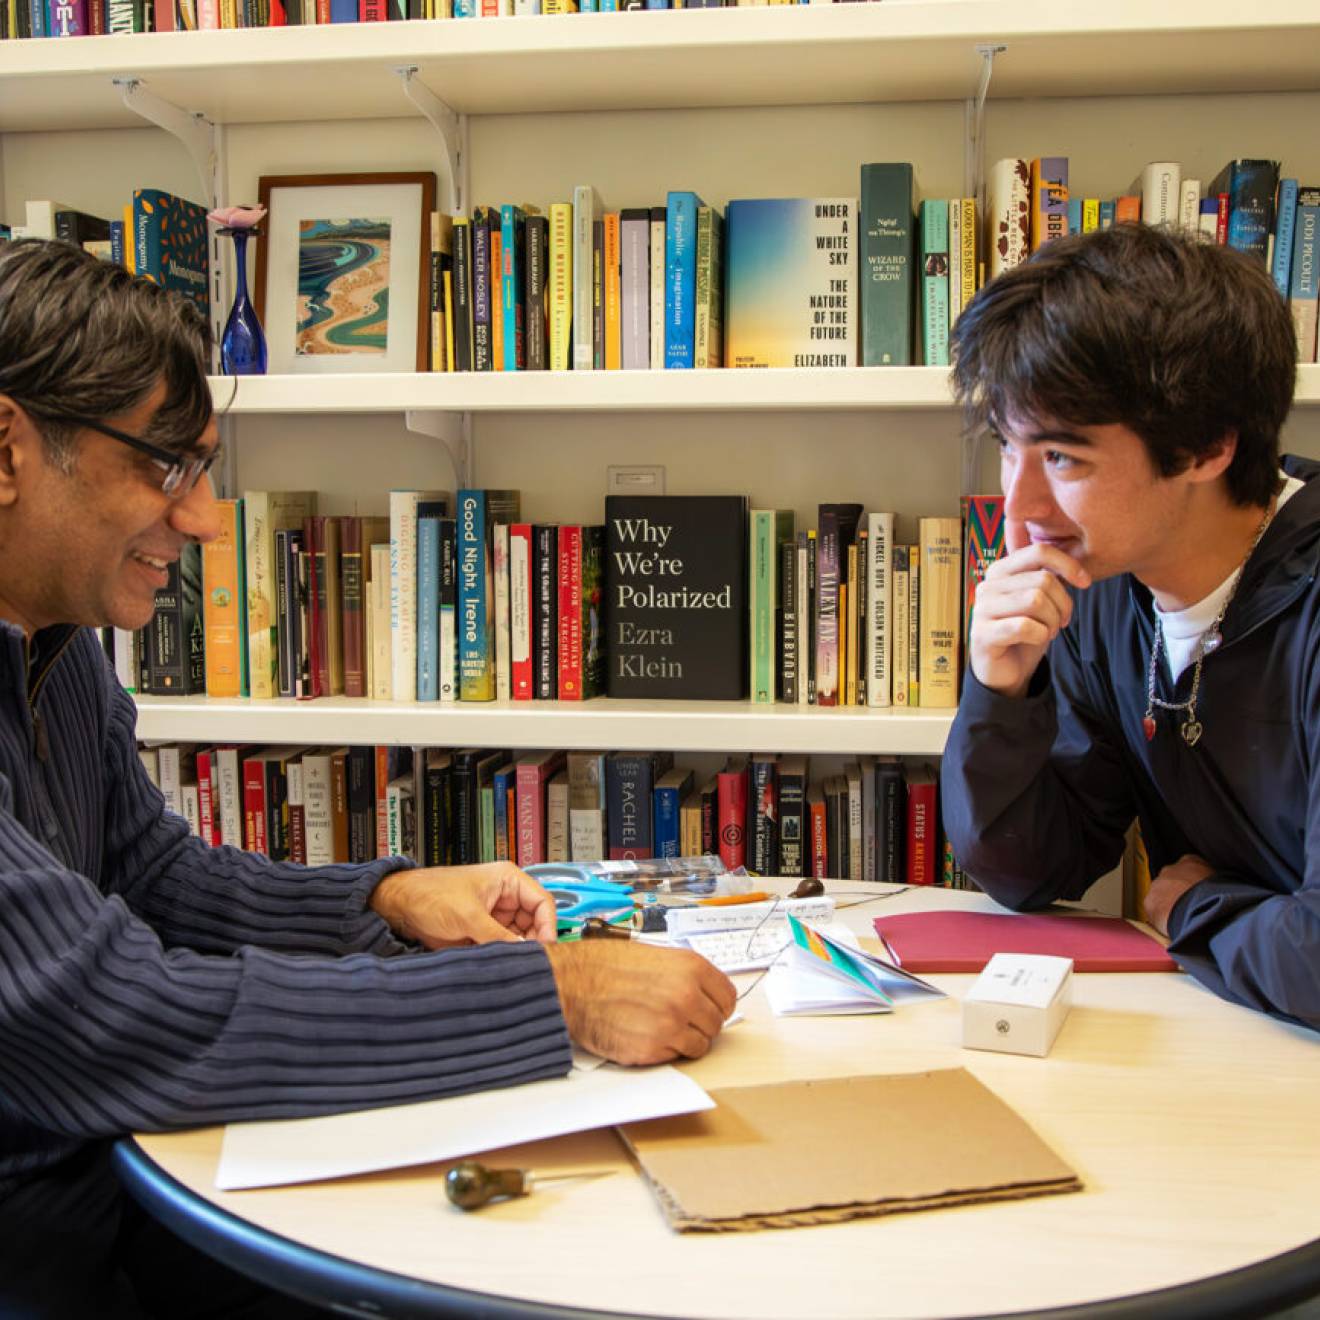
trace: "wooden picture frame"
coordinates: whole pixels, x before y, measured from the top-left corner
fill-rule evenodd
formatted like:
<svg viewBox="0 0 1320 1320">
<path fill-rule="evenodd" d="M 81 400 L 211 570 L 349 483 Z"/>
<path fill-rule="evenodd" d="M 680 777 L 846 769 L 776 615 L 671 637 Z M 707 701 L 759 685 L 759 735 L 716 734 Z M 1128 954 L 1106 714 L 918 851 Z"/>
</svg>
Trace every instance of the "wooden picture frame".
<svg viewBox="0 0 1320 1320">
<path fill-rule="evenodd" d="M 259 203 L 268 210 L 256 248 L 254 301 L 266 335 L 269 373 L 420 372 L 428 365 L 429 220 L 436 203 L 436 176 L 430 172 L 368 173 L 261 176 L 258 189 Z"/>
</svg>

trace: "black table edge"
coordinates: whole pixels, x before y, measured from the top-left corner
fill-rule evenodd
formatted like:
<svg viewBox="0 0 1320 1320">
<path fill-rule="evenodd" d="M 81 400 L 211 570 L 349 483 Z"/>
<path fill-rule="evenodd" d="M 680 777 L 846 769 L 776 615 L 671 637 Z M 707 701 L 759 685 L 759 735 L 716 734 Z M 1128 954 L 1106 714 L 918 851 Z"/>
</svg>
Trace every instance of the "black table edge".
<svg viewBox="0 0 1320 1320">
<path fill-rule="evenodd" d="M 184 1186 L 147 1155 L 132 1137 L 117 1141 L 112 1162 L 123 1185 L 150 1214 L 180 1238 L 232 1268 L 276 1290 L 347 1315 L 418 1320 L 434 1317 L 478 1317 L 502 1320 L 594 1320 L 614 1313 L 588 1307 L 566 1307 L 470 1291 L 385 1271 L 298 1243 L 241 1219 Z M 1029 1315 L 1034 1320 L 1253 1320 L 1320 1295 L 1320 1243 L 1320 1239 L 1263 1261 L 1184 1285 L 1092 1303 L 1027 1312 L 981 1314 L 980 1320 L 1002 1320 Z M 638 1320 L 655 1315 L 638 1312 Z"/>
</svg>

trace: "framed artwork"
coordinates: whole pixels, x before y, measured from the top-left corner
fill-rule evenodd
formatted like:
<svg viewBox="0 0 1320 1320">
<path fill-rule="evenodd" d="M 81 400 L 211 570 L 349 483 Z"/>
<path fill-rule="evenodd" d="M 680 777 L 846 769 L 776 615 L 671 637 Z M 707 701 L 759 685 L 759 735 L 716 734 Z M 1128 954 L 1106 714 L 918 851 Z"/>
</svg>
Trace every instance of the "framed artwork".
<svg viewBox="0 0 1320 1320">
<path fill-rule="evenodd" d="M 436 180 L 432 172 L 261 176 L 258 201 L 268 210 L 256 248 L 257 262 L 254 299 L 266 335 L 269 373 L 409 372 L 427 368 L 430 215 L 435 206 Z"/>
</svg>

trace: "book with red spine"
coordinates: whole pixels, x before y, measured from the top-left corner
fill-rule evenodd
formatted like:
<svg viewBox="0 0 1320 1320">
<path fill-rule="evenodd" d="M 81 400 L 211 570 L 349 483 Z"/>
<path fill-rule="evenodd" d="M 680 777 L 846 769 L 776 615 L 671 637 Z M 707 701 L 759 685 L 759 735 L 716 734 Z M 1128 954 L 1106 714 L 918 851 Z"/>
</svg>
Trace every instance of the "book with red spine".
<svg viewBox="0 0 1320 1320">
<path fill-rule="evenodd" d="M 533 621 L 533 529 L 529 523 L 513 523 L 509 529 L 509 619 L 510 637 L 511 699 L 516 701 L 531 700 L 535 694 L 535 674 L 532 643 Z"/>
<path fill-rule="evenodd" d="M 266 779 L 264 762 L 255 755 L 242 760 L 243 826 L 243 848 L 247 851 L 269 856 L 266 819 Z"/>
<path fill-rule="evenodd" d="M 562 525 L 558 530 L 558 695 L 560 700 L 582 700 L 603 694 L 605 677 L 604 632 L 602 616 L 605 528 L 601 525 L 575 525 Z"/>
<path fill-rule="evenodd" d="M 921 765 L 909 770 L 907 777 L 908 798 L 907 809 L 907 884 L 931 885 L 935 883 L 938 861 L 938 824 L 935 775 L 930 766 Z"/>
<path fill-rule="evenodd" d="M 547 860 L 547 831 L 546 796 L 548 781 L 565 766 L 565 751 L 531 751 L 517 757 L 515 773 L 516 799 L 516 862 L 522 867 Z"/>
<path fill-rule="evenodd" d="M 808 874 L 819 879 L 826 878 L 828 869 L 827 840 L 827 815 L 825 798 L 821 785 L 815 784 L 808 787 L 806 800 L 807 808 L 808 848 L 807 864 L 809 868 Z"/>
<path fill-rule="evenodd" d="M 196 768 L 198 792 L 200 831 L 202 839 L 210 846 L 214 846 L 220 842 L 216 828 L 217 821 L 215 806 L 212 771 L 212 753 L 210 748 L 199 749 L 196 755 Z"/>
<path fill-rule="evenodd" d="M 718 853 L 725 866 L 731 870 L 745 865 L 746 850 L 748 794 L 748 762 L 746 756 L 735 756 L 729 758 L 717 777 L 718 813 Z"/>
</svg>

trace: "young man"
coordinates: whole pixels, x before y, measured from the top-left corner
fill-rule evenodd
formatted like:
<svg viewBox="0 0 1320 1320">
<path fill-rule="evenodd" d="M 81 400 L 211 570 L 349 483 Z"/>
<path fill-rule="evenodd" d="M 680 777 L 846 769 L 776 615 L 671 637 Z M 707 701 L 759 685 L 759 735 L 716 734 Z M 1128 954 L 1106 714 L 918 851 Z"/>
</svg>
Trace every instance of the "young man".
<svg viewBox="0 0 1320 1320">
<path fill-rule="evenodd" d="M 1128 825 L 1138 819 L 1154 876 L 1144 911 L 1186 971 L 1225 998 L 1320 1030 L 1320 466 L 1279 455 L 1279 434 L 1293 398 L 1296 346 L 1289 313 L 1260 263 L 1153 227 L 1129 226 L 1055 242 L 984 289 L 960 320 L 954 338 L 956 387 L 972 428 L 999 438 L 1008 552 L 979 585 L 969 641 L 969 674 L 941 769 L 946 828 L 956 854 L 983 889 L 1008 906 L 1024 910 L 1079 896 L 1120 858 Z"/>
<path fill-rule="evenodd" d="M 136 756 L 134 704 L 118 685 L 89 626 L 142 627 L 184 543 L 211 540 L 219 529 L 207 471 L 216 456 L 202 317 L 183 300 L 65 244 L 27 241 L 0 248 L 0 1314 L 17 1316 L 246 1314 L 196 1257 L 181 1265 L 124 1202 L 107 1170 L 107 1141 L 127 1131 L 303 1115 L 437 1097 L 567 1073 L 571 1039 L 620 1063 L 646 1063 L 705 1053 L 735 1003 L 731 982 L 698 955 L 614 942 L 556 945 L 551 898 L 512 864 L 422 871 L 395 857 L 360 866 L 299 867 L 201 843 L 166 809 Z"/>
</svg>

